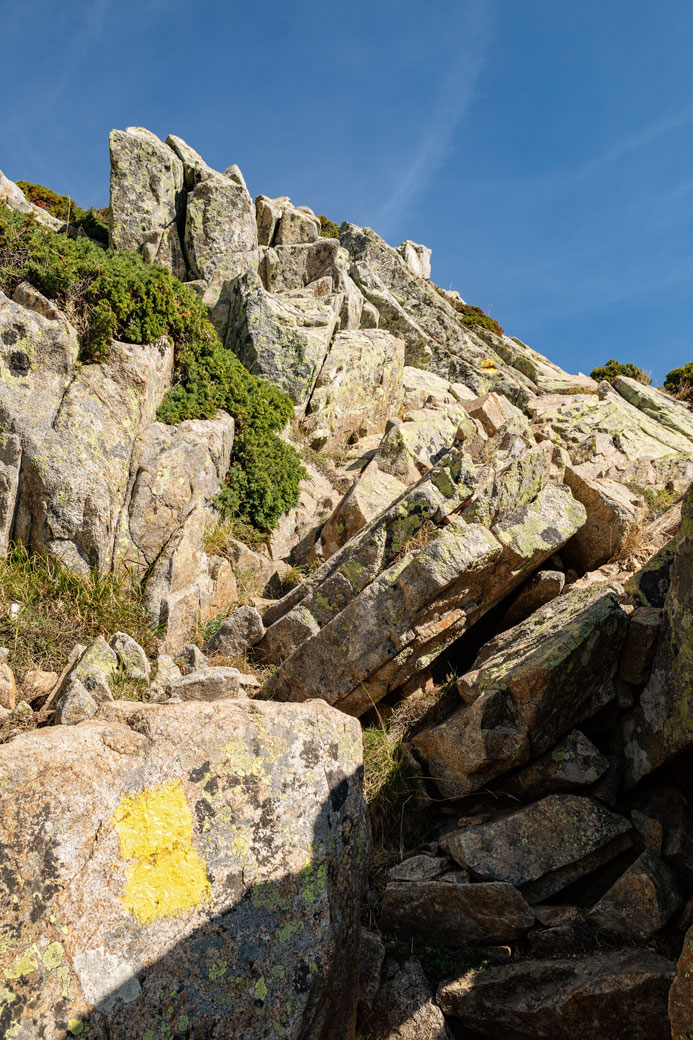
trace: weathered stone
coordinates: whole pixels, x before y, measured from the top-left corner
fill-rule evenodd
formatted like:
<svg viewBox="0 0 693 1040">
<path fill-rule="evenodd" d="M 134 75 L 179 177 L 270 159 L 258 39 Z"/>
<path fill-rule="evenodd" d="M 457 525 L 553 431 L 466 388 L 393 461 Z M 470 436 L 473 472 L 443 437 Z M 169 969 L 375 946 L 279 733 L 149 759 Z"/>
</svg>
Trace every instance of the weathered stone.
<svg viewBox="0 0 693 1040">
<path fill-rule="evenodd" d="M 609 769 L 609 762 L 586 736 L 578 730 L 573 730 L 551 750 L 516 773 L 508 777 L 504 786 L 514 797 L 531 798 L 558 791 L 581 791 L 596 781 Z"/>
<path fill-rule="evenodd" d="M 693 886 L 693 810 L 679 787 L 659 784 L 639 791 L 631 797 L 634 810 L 632 814 L 634 825 L 637 811 L 640 817 L 638 828 L 642 834 L 643 828 L 650 835 L 649 842 L 663 857 L 668 865 L 672 867 L 687 889 Z"/>
<path fill-rule="evenodd" d="M 186 645 L 178 656 L 177 660 L 181 662 L 191 671 L 201 671 L 210 668 L 210 661 L 202 651 L 196 644 Z"/>
<path fill-rule="evenodd" d="M 454 944 L 505 941 L 521 937 L 534 922 L 534 914 L 523 897 L 513 885 L 504 883 L 448 884 L 440 880 L 389 883 L 383 896 L 380 923 L 383 929 L 402 938 L 424 938 L 434 935 L 437 942 Z"/>
<path fill-rule="evenodd" d="M 295 404 L 303 407 L 307 404 L 330 345 L 339 316 L 332 307 L 312 297 L 301 300 L 294 298 L 282 298 L 268 294 L 255 273 L 249 271 L 231 283 L 231 307 L 226 343 L 249 370 L 278 386 L 291 397 Z"/>
<path fill-rule="evenodd" d="M 192 276 L 203 279 L 209 284 L 214 278 L 220 283 L 234 278 L 258 265 L 258 245 L 256 221 L 253 203 L 245 187 L 224 174 L 209 170 L 197 183 L 187 198 L 185 225 L 185 249 Z"/>
<path fill-rule="evenodd" d="M 172 697 L 183 700 L 214 701 L 245 696 L 248 687 L 260 685 L 254 676 L 245 675 L 235 668 L 224 666 L 217 666 L 193 672 L 170 683 L 169 692 Z"/>
<path fill-rule="evenodd" d="M 660 608 L 640 607 L 631 614 L 627 635 L 621 653 L 618 673 L 620 678 L 626 682 L 636 685 L 644 684 L 649 679 L 662 620 L 662 612 Z"/>
<path fill-rule="evenodd" d="M 58 725 L 74 725 L 94 717 L 98 710 L 98 703 L 80 680 L 72 677 L 68 682 L 62 695 L 56 706 L 55 715 L 55 720 Z"/>
<path fill-rule="evenodd" d="M 374 999 L 380 986 L 383 963 L 385 958 L 385 946 L 381 937 L 378 933 L 362 927 L 361 932 L 361 948 L 359 982 L 359 1010 L 362 1016 L 366 1016 L 370 1013 Z"/>
<path fill-rule="evenodd" d="M 625 590 L 633 599 L 637 605 L 660 609 L 664 606 L 670 582 L 670 573 L 676 550 L 676 538 L 671 538 L 654 556 L 629 578 L 625 585 Z"/>
<path fill-rule="evenodd" d="M 151 671 L 149 662 L 144 650 L 132 637 L 125 633 L 117 632 L 110 641 L 110 645 L 117 655 L 118 661 L 128 678 L 144 680 L 148 679 Z"/>
<path fill-rule="evenodd" d="M 0 706 L 11 711 L 15 707 L 17 699 L 17 691 L 15 677 L 13 671 L 7 662 L 8 650 L 3 648 L 0 658 Z"/>
<path fill-rule="evenodd" d="M 425 280 L 430 279 L 431 271 L 431 249 L 424 245 L 408 240 L 404 240 L 397 250 L 416 276 Z"/>
<path fill-rule="evenodd" d="M 414 483 L 444 455 L 454 444 L 460 424 L 461 406 L 454 406 L 447 410 L 434 411 L 423 409 L 409 412 L 403 421 L 392 425 L 384 436 L 373 459 L 382 472 L 388 473 L 407 485 Z"/>
<path fill-rule="evenodd" d="M 306 207 L 299 208 L 288 204 L 283 204 L 281 213 L 274 237 L 274 243 L 278 245 L 290 245 L 313 242 L 317 240 L 321 221 Z"/>
<path fill-rule="evenodd" d="M 144 346 L 113 342 L 106 362 L 83 365 L 77 369 L 61 400 L 59 409 L 48 429 L 26 429 L 24 416 L 11 405 L 14 418 L 9 425 L 18 426 L 23 442 L 21 491 L 14 535 L 36 550 L 43 547 L 72 569 L 87 573 L 94 567 L 106 572 L 111 567 L 120 517 L 129 488 L 132 447 L 137 435 L 152 419 L 168 385 L 173 359 L 172 343 L 165 337 L 155 343 Z M 28 380 L 26 390 L 36 394 L 37 385 Z"/>
<path fill-rule="evenodd" d="M 522 420 L 523 416 L 519 409 L 509 402 L 507 398 L 497 393 L 490 393 L 462 404 L 469 416 L 479 421 L 487 433 L 491 436 L 496 433 L 510 420 Z"/>
<path fill-rule="evenodd" d="M 223 622 L 219 630 L 210 640 L 206 647 L 211 651 L 220 652 L 230 656 L 234 656 L 242 654 L 259 643 L 265 634 L 265 629 L 260 615 L 256 608 L 249 605 L 244 605 L 237 608 L 232 615 Z"/>
<path fill-rule="evenodd" d="M 693 441 L 693 414 L 686 404 L 677 400 L 663 391 L 653 386 L 647 386 L 628 377 L 618 376 L 613 381 L 613 387 L 624 399 L 654 420 L 660 425 L 682 434 Z"/>
<path fill-rule="evenodd" d="M 361 745 L 359 726 L 322 704 L 296 708 L 236 700 L 217 704 L 138 705 L 121 701 L 110 709 L 117 721 L 93 721 L 67 731 L 58 726 L 22 736 L 0 750 L 2 842 L 12 851 L 13 876 L 3 879 L 0 916 L 4 933 L 13 936 L 0 955 L 4 984 L 3 1029 L 51 1040 L 85 1031 L 99 1040 L 126 1040 L 161 1031 L 162 994 L 166 994 L 166 1019 L 173 1028 L 206 1036 L 229 1031 L 229 1007 L 233 1007 L 233 1036 L 250 1040 L 281 1030 L 299 1040 L 352 1038 L 358 990 L 359 902 L 363 890 L 368 831 L 360 781 Z M 16 870 L 25 881 L 15 901 L 9 897 Z M 314 773 L 306 770 L 305 755 L 314 762 Z"/>
<path fill-rule="evenodd" d="M 671 570 L 670 586 L 663 613 L 662 626 L 649 681 L 641 694 L 639 704 L 624 722 L 622 736 L 626 766 L 626 784 L 631 786 L 658 766 L 693 743 L 693 717 L 689 704 L 691 685 L 693 681 L 693 626 L 690 621 L 693 610 L 693 486 L 684 497 L 681 525 L 677 539 L 676 554 Z"/>
<path fill-rule="evenodd" d="M 676 877 L 671 869 L 652 851 L 646 849 L 609 889 L 590 912 L 589 919 L 596 928 L 625 939 L 642 940 L 649 939 L 661 929 L 681 905 L 681 894 Z"/>
<path fill-rule="evenodd" d="M 530 902 L 540 902 L 609 860 L 631 844 L 628 834 L 631 828 L 629 821 L 605 808 L 590 798 L 567 794 L 553 794 L 536 803 L 478 827 L 461 829 L 447 834 L 441 841 L 442 848 L 476 877 L 489 882 L 505 882 L 519 887 Z"/>
<path fill-rule="evenodd" d="M 542 395 L 596 394 L 598 385 L 592 378 L 581 373 L 576 375 L 568 373 L 526 344 L 514 337 L 499 336 L 489 330 L 477 327 L 477 334 L 514 370 L 530 381 Z"/>
<path fill-rule="evenodd" d="M 597 712 L 615 694 L 608 682 L 616 668 L 617 654 L 625 636 L 628 617 L 620 606 L 616 592 L 600 588 L 572 591 L 546 605 L 518 626 L 496 637 L 485 647 L 473 670 L 458 680 L 467 704 L 445 722 L 420 733 L 412 740 L 416 751 L 426 762 L 428 771 L 446 797 L 459 797 L 485 786 L 489 781 L 547 751 L 565 732 Z"/>
<path fill-rule="evenodd" d="M 20 468 L 22 451 L 20 438 L 12 434 L 0 434 L 0 558 L 4 558 L 7 554 L 10 542 L 18 493 Z"/>
<path fill-rule="evenodd" d="M 431 990 L 418 958 L 410 957 L 401 966 L 394 957 L 386 961 L 383 970 L 383 982 L 373 1002 L 371 1013 L 368 1018 L 368 1034 L 371 1040 L 450 1040 L 450 1035 L 441 1012 L 433 1002 Z"/>
<path fill-rule="evenodd" d="M 540 608 L 560 595 L 565 585 L 565 575 L 562 571 L 552 570 L 543 570 L 535 574 L 516 596 L 504 617 L 502 623 L 504 628 L 511 627 L 523 621 Z"/>
<path fill-rule="evenodd" d="M 110 244 L 112 248 L 142 251 L 146 259 L 167 266 L 176 276 L 185 279 L 186 271 L 177 223 L 183 212 L 183 164 L 172 149 L 147 129 L 130 127 L 123 131 L 113 129 L 109 138 L 111 166 L 110 199 Z"/>
<path fill-rule="evenodd" d="M 667 1012 L 667 996 L 675 968 L 671 962 L 649 951 L 626 950 L 571 959 L 530 960 L 468 973 L 461 978 L 444 983 L 438 990 L 437 1002 L 446 1015 L 452 1016 L 464 1026 L 490 1038 L 502 1037 L 510 1040 L 597 1040 L 624 1035 L 624 1024 L 630 1040 L 670 1040 Z"/>
<path fill-rule="evenodd" d="M 404 358 L 404 343 L 381 329 L 338 332 L 318 376 L 308 406 L 308 416 L 305 424 L 308 434 L 319 426 L 326 427 L 329 434 L 324 446 L 328 449 L 346 444 L 351 436 L 359 437 L 382 431 L 389 415 L 398 411 L 402 401 L 403 391 L 401 380 Z"/>
<path fill-rule="evenodd" d="M 327 559 L 359 532 L 368 523 L 383 512 L 407 490 L 404 483 L 391 475 L 380 470 L 376 461 L 371 461 L 364 469 L 352 487 L 342 499 L 325 523 L 320 534 L 323 559 Z"/>
<path fill-rule="evenodd" d="M 185 190 L 189 192 L 193 190 L 200 181 L 214 172 L 196 151 L 182 139 L 174 135 L 168 135 L 165 144 L 173 150 L 183 164 Z"/>
<path fill-rule="evenodd" d="M 433 402 L 444 405 L 458 399 L 450 390 L 450 383 L 445 379 L 431 372 L 409 366 L 403 368 L 402 381 L 404 392 L 404 405 L 410 409 L 420 409 Z"/>
<path fill-rule="evenodd" d="M 21 698 L 30 703 L 35 700 L 48 696 L 55 686 L 59 677 L 58 673 L 52 671 L 36 670 L 29 670 L 23 677 L 21 683 Z"/>
<path fill-rule="evenodd" d="M 582 477 L 574 468 L 566 467 L 564 480 L 576 499 L 584 505 L 587 512 L 587 521 L 565 548 L 564 555 L 569 565 L 577 567 L 582 570 L 593 570 L 605 563 L 617 553 L 629 532 L 640 522 L 644 511 L 642 499 L 622 484 L 607 479 L 591 480 Z"/>
<path fill-rule="evenodd" d="M 398 882 L 420 882 L 434 880 L 441 876 L 446 870 L 449 864 L 448 860 L 442 857 L 434 857 L 426 855 L 415 855 L 390 868 L 387 873 L 388 880 Z"/>
<path fill-rule="evenodd" d="M 24 701 L 19 701 L 13 710 L 0 707 L 0 744 L 7 743 L 22 733 L 35 727 L 37 722 L 37 718 L 29 705 Z"/>
<path fill-rule="evenodd" d="M 693 1036 L 693 927 L 690 927 L 686 933 L 681 954 L 677 963 L 675 976 L 669 993 L 668 1006 L 672 1040 L 691 1040 Z"/>
</svg>

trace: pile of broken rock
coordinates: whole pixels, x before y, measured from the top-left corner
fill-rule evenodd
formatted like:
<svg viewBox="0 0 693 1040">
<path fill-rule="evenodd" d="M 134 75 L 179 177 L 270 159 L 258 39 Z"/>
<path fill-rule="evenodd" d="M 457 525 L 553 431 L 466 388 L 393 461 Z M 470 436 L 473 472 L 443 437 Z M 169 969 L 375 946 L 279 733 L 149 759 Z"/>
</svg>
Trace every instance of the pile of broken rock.
<svg viewBox="0 0 693 1040">
<path fill-rule="evenodd" d="M 166 630 L 155 662 L 124 632 L 76 648 L 63 670 L 13 677 L 10 653 L 0 663 L 0 973 L 0 1034 L 13 1040 L 232 1036 L 354 1040 L 357 1020 L 369 1040 L 564 1040 L 627 1036 L 640 1040 L 693 1038 L 693 831 L 692 748 L 693 490 L 693 412 L 663 392 L 620 376 L 611 384 L 568 374 L 518 340 L 467 324 L 464 301 L 430 281 L 430 251 L 411 242 L 392 249 L 372 231 L 344 222 L 336 239 L 320 238 L 320 221 L 308 207 L 249 194 L 238 166 L 215 172 L 184 142 L 132 127 L 111 136 L 111 248 L 136 249 L 194 286 L 228 350 L 292 397 L 297 421 L 283 434 L 301 448 L 309 476 L 264 553 L 232 540 L 224 558 L 208 551 L 204 537 L 232 450 L 235 424 L 229 415 L 167 427 L 154 416 L 174 377 L 172 344 L 114 344 L 105 363 L 79 365 L 77 334 L 63 314 L 26 283 L 0 302 L 0 552 L 16 539 L 78 571 L 110 571 L 126 560 L 143 578 L 151 619 Z M 428 834 L 393 863 L 382 892 L 368 893 L 368 823 L 362 788 L 361 724 L 397 718 L 406 753 L 419 768 Z M 448 971 L 433 995 L 430 966 L 413 953 L 433 944 L 448 950 Z M 294 563 L 305 575 L 282 599 L 264 599 Z M 221 622 L 204 651 L 190 642 L 195 624 L 214 616 Z M 27 213 L 32 205 L 0 174 L 0 201 Z M 238 577 L 254 573 L 259 598 L 239 607 Z M 138 685 L 140 702 L 113 699 L 121 675 Z M 257 676 L 214 658 L 262 663 Z"/>
</svg>

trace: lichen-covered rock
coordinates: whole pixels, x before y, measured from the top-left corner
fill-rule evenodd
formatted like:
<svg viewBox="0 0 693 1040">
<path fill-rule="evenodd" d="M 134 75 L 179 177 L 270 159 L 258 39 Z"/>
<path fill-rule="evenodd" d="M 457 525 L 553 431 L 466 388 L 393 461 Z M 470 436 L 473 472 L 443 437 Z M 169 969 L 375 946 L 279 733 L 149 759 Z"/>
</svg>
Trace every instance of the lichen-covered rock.
<svg viewBox="0 0 693 1040">
<path fill-rule="evenodd" d="M 540 902 L 611 859 L 630 845 L 630 822 L 591 799 L 570 794 L 554 794 L 509 815 L 475 827 L 466 827 L 449 833 L 440 841 L 444 850 L 476 877 L 489 882 L 505 882 L 518 887 L 530 902 Z"/>
<path fill-rule="evenodd" d="M 381 987 L 375 997 L 367 1023 L 368 1034 L 371 1040 L 451 1040 L 442 1012 L 433 1002 L 431 990 L 419 960 L 415 957 L 409 957 L 401 966 L 394 957 L 387 960 L 383 968 L 383 979 Z"/>
<path fill-rule="evenodd" d="M 14 673 L 7 660 L 9 652 L 5 647 L 0 650 L 0 706 L 11 711 L 16 706 L 17 696 L 17 689 Z"/>
<path fill-rule="evenodd" d="M 244 184 L 240 184 L 230 176 L 210 170 L 200 172 L 197 182 L 187 198 L 185 217 L 185 249 L 192 276 L 210 283 L 214 278 L 219 283 L 232 279 L 256 266 L 258 262 L 257 228 L 253 203 Z"/>
<path fill-rule="evenodd" d="M 382 472 L 390 474 L 406 485 L 414 483 L 450 449 L 454 443 L 464 414 L 460 406 L 453 406 L 448 410 L 411 410 L 401 422 L 393 422 L 383 437 L 375 455 L 374 460 Z"/>
<path fill-rule="evenodd" d="M 556 791 L 581 791 L 595 782 L 609 769 L 609 762 L 586 736 L 578 730 L 572 730 L 549 751 L 519 771 L 507 777 L 503 786 L 516 797 L 527 798 L 535 797 Z"/>
<path fill-rule="evenodd" d="M 125 130 L 112 130 L 109 139 L 111 166 L 110 201 L 110 244 L 113 248 L 142 251 L 147 259 L 167 267 L 179 278 L 186 278 L 186 268 L 178 230 L 178 221 L 183 214 L 184 200 L 183 184 L 184 178 L 182 162 L 171 148 L 148 130 L 137 127 L 130 127 Z"/>
<path fill-rule="evenodd" d="M 318 376 L 310 399 L 305 427 L 312 440 L 316 430 L 326 430 L 320 441 L 326 449 L 345 445 L 351 437 L 360 437 L 383 431 L 387 417 L 398 412 L 402 402 L 403 390 L 401 380 L 404 361 L 404 343 L 384 330 L 341 331 L 336 335 Z"/>
<path fill-rule="evenodd" d="M 511 627 L 523 621 L 540 608 L 560 595 L 565 585 L 565 573 L 561 571 L 548 569 L 537 572 L 519 592 L 504 616 L 502 624 L 504 628 Z"/>
<path fill-rule="evenodd" d="M 110 642 L 110 646 L 115 652 L 120 666 L 129 678 L 141 680 L 148 680 L 151 671 L 149 662 L 143 649 L 128 633 L 116 632 Z"/>
<path fill-rule="evenodd" d="M 383 896 L 380 923 L 384 931 L 405 939 L 426 939 L 434 936 L 436 943 L 449 944 L 504 942 L 520 938 L 534 923 L 535 915 L 519 891 L 511 884 L 497 882 L 469 884 L 448 884 L 441 880 L 389 883 Z"/>
<path fill-rule="evenodd" d="M 410 240 L 404 240 L 397 249 L 397 250 L 416 276 L 425 280 L 430 279 L 431 271 L 431 249 L 422 244 L 416 243 Z"/>
<path fill-rule="evenodd" d="M 192 672 L 172 682 L 169 687 L 169 693 L 174 699 L 189 700 L 213 701 L 246 696 L 248 688 L 261 685 L 254 676 L 244 674 L 234 667 L 222 666 L 215 666 Z"/>
<path fill-rule="evenodd" d="M 29 215 L 39 223 L 52 230 L 57 231 L 64 227 L 63 222 L 41 207 L 28 201 L 19 186 L 9 179 L 0 170 L 0 202 L 15 212 L 25 215 Z"/>
<path fill-rule="evenodd" d="M 646 849 L 609 889 L 590 912 L 589 919 L 596 928 L 623 939 L 638 940 L 649 939 L 661 929 L 681 905 L 682 901 L 680 889 L 675 874 L 656 854 Z"/>
<path fill-rule="evenodd" d="M 372 460 L 363 470 L 352 487 L 342 499 L 324 524 L 320 533 L 320 544 L 324 561 L 332 556 L 364 527 L 383 512 L 406 491 L 406 485 L 395 477 L 380 470 L 376 461 Z"/>
<path fill-rule="evenodd" d="M 72 677 L 68 682 L 56 706 L 55 715 L 55 720 L 58 725 L 74 725 L 94 717 L 98 710 L 98 703 L 80 680 Z"/>
<path fill-rule="evenodd" d="M 662 627 L 649 680 L 632 715 L 624 721 L 622 737 L 626 762 L 626 783 L 632 785 L 668 759 L 693 743 L 693 715 L 689 705 L 693 668 L 693 486 L 686 494 L 683 503 L 681 524 L 676 545 L 676 554 L 671 569 L 670 584 L 663 612 Z"/>
<path fill-rule="evenodd" d="M 242 654 L 262 640 L 265 631 L 261 616 L 255 607 L 248 605 L 244 605 L 237 608 L 231 616 L 224 620 L 220 628 L 209 641 L 207 649 L 231 656 Z"/>
<path fill-rule="evenodd" d="M 295 404 L 305 408 L 330 345 L 339 318 L 334 308 L 312 297 L 278 297 L 266 292 L 256 273 L 248 272 L 232 282 L 229 320 L 226 343 L 250 371 L 276 385 L 291 397 Z"/>
<path fill-rule="evenodd" d="M 437 1004 L 463 1026 L 479 1032 L 484 1036 L 523 1040 L 600 1040 L 624 1036 L 625 1029 L 630 1040 L 670 1040 L 667 1012 L 667 997 L 675 965 L 651 951 L 624 950 L 579 958 L 544 960 L 527 960 L 468 973 L 441 986 L 437 994 Z"/>
<path fill-rule="evenodd" d="M 547 751 L 564 734 L 597 711 L 615 695 L 609 681 L 615 671 L 628 620 L 615 592 L 602 586 L 568 593 L 544 606 L 520 625 L 498 636 L 484 648 L 472 671 L 460 678 L 462 696 L 468 703 L 444 722 L 417 735 L 413 741 L 416 752 L 425 760 L 428 771 L 446 797 L 460 797 L 487 785 L 489 781 Z"/>
<path fill-rule="evenodd" d="M 581 572 L 594 570 L 612 558 L 620 549 L 626 537 L 641 521 L 644 513 L 643 499 L 619 482 L 602 478 L 591 480 L 584 477 L 572 467 L 566 467 L 564 479 L 576 499 L 584 505 L 587 512 L 587 520 L 564 550 L 564 556 L 570 566 L 576 566 Z"/>
<path fill-rule="evenodd" d="M 621 653 L 619 664 L 619 678 L 636 686 L 646 683 L 650 675 L 656 646 L 662 623 L 662 612 L 660 608 L 642 606 L 635 609 L 630 618 L 627 635 Z"/>
<path fill-rule="evenodd" d="M 322 704 L 287 706 L 228 700 L 214 704 L 139 705 L 123 702 L 110 709 L 120 721 L 93 721 L 68 729 L 56 727 L 21 736 L 0 749 L 0 834 L 13 866 L 0 877 L 2 927 L 0 1029 L 4 1035 L 49 1040 L 88 1033 L 95 1040 L 129 1040 L 167 1033 L 204 1037 L 229 1033 L 242 1040 L 282 1033 L 300 1040 L 351 1038 L 358 994 L 359 914 L 368 832 L 360 780 L 361 749 L 358 725 Z"/>
</svg>

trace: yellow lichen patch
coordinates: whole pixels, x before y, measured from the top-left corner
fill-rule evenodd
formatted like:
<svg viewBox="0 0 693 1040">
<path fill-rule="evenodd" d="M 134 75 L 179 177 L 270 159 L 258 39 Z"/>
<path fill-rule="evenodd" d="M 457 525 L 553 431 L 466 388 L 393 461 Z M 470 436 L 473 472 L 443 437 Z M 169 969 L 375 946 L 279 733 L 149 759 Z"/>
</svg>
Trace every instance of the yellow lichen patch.
<svg viewBox="0 0 693 1040">
<path fill-rule="evenodd" d="M 126 907 L 142 925 L 193 908 L 209 897 L 211 891 L 204 861 L 199 856 L 193 844 L 192 818 L 181 783 L 173 782 L 124 798 L 116 809 L 114 821 L 120 840 L 122 856 L 134 861 L 127 866 L 127 881 L 123 899 Z"/>
</svg>

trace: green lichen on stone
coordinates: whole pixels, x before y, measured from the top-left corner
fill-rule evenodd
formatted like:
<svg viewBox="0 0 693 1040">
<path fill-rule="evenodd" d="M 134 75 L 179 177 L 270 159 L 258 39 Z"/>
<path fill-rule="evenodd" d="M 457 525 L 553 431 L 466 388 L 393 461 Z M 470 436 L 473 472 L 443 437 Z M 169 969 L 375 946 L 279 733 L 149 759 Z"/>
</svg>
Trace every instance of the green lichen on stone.
<svg viewBox="0 0 693 1040">
<path fill-rule="evenodd" d="M 268 993 L 268 989 L 264 978 L 262 975 L 257 981 L 254 988 L 254 995 L 255 999 L 264 1002 Z"/>
</svg>

